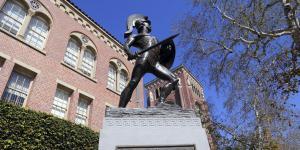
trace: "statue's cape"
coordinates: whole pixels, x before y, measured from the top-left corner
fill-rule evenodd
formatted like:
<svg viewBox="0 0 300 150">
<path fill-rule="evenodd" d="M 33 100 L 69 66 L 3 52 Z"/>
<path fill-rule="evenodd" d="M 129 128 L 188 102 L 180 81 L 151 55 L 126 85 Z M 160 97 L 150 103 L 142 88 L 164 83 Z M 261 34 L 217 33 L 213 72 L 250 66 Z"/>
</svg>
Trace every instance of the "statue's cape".
<svg viewBox="0 0 300 150">
<path fill-rule="evenodd" d="M 170 40 L 170 42 L 163 44 L 160 46 L 160 54 L 159 63 L 169 69 L 170 69 L 174 61 L 176 52 L 175 45 L 173 41 L 174 40 Z"/>
</svg>

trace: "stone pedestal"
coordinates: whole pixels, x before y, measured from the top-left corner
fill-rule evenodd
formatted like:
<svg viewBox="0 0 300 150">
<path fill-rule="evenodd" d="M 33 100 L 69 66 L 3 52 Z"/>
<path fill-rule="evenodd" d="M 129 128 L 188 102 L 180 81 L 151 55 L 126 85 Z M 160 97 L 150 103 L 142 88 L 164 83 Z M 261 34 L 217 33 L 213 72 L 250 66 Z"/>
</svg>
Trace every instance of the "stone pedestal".
<svg viewBox="0 0 300 150">
<path fill-rule="evenodd" d="M 182 110 L 178 107 L 165 104 L 155 108 L 142 109 L 108 108 L 106 111 L 103 127 L 100 134 L 99 150 L 196 150 L 210 150 L 205 130 L 201 127 L 201 121 L 192 110 Z"/>
</svg>

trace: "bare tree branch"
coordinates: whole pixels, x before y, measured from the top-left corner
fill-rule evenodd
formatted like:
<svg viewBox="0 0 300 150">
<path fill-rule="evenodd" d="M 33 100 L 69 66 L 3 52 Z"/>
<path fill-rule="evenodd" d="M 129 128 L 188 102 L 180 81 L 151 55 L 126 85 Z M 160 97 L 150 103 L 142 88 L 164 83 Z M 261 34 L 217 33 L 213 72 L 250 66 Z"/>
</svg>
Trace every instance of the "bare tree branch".
<svg viewBox="0 0 300 150">
<path fill-rule="evenodd" d="M 205 73 L 199 75 L 209 75 L 209 82 L 215 86 L 217 90 L 224 90 L 228 95 L 224 106 L 229 114 L 226 119 L 230 118 L 230 124 L 226 125 L 228 127 L 240 124 L 241 128 L 226 131 L 231 132 L 231 136 L 225 135 L 226 141 L 224 148 L 231 145 L 235 148 L 243 149 L 248 148 L 261 148 L 266 146 L 266 143 L 277 142 L 276 139 L 285 138 L 286 125 L 282 125 L 295 118 L 289 114 L 293 111 L 286 103 L 291 93 L 298 92 L 300 83 L 300 42 L 299 15 L 295 13 L 299 10 L 299 0 L 251 0 L 245 1 L 225 0 L 221 1 L 215 0 L 206 1 L 202 0 L 193 0 L 200 9 L 193 11 L 180 25 L 184 35 L 180 38 L 189 49 L 188 54 L 196 56 L 189 60 L 195 69 L 203 68 L 207 68 Z M 228 128 L 223 129 L 219 128 L 223 134 Z M 257 103 L 254 109 L 252 104 L 255 100 Z"/>
<path fill-rule="evenodd" d="M 244 145 L 246 145 L 250 147 L 251 147 L 253 146 L 249 144 L 243 140 L 239 138 L 240 136 L 230 129 L 229 129 L 225 126 L 220 123 L 213 121 L 211 122 L 220 129 L 224 131 L 230 135 L 231 135 L 234 140 L 235 141 L 239 142 Z"/>
<path fill-rule="evenodd" d="M 213 4 L 213 7 L 217 9 L 220 14 L 226 19 L 230 21 L 232 24 L 236 25 L 241 28 L 246 30 L 260 37 L 264 37 L 269 36 L 276 38 L 274 37 L 279 37 L 285 35 L 289 35 L 293 33 L 293 30 L 291 29 L 281 29 L 269 32 L 266 32 L 258 31 L 251 27 L 244 25 L 240 23 L 235 19 L 229 16 L 223 11 L 215 4 Z"/>
<path fill-rule="evenodd" d="M 207 42 L 212 43 L 221 47 L 225 50 L 229 51 L 230 52 L 234 51 L 233 50 L 225 45 L 224 43 L 211 40 L 210 40 L 203 38 L 199 38 L 197 39 L 203 41 Z"/>
</svg>

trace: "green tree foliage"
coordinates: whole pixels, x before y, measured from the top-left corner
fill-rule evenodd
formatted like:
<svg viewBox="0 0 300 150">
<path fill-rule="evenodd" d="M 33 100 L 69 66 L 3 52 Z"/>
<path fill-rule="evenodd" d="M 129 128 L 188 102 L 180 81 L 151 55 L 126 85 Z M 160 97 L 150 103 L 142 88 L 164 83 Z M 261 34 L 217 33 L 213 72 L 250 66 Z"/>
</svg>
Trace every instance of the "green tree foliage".
<svg viewBox="0 0 300 150">
<path fill-rule="evenodd" d="M 184 60 L 185 60 L 203 76 L 208 75 L 211 83 L 219 90 L 225 91 L 228 96 L 224 105 L 230 115 L 223 123 L 222 129 L 231 132 L 231 139 L 225 140 L 226 145 L 237 145 L 231 140 L 233 139 L 249 149 L 263 149 L 264 145 L 272 145 L 272 140 L 282 139 L 286 130 L 293 125 L 298 126 L 295 118 L 299 117 L 299 113 L 295 113 L 292 108 L 296 107 L 288 102 L 289 96 L 294 93 L 298 93 L 300 81 L 300 26 L 299 22 L 300 0 L 193 0 L 193 8 L 182 21 L 178 24 L 177 29 L 181 33 L 180 42 L 187 50 Z"/>
<path fill-rule="evenodd" d="M 77 125 L 68 121 L 57 118 L 52 116 L 45 113 L 36 112 L 8 104 L 0 102 L 0 149 L 39 149 L 37 150 L 46 149 L 97 149 L 99 137 L 98 139 L 98 133 L 97 133 L 85 127 Z"/>
</svg>

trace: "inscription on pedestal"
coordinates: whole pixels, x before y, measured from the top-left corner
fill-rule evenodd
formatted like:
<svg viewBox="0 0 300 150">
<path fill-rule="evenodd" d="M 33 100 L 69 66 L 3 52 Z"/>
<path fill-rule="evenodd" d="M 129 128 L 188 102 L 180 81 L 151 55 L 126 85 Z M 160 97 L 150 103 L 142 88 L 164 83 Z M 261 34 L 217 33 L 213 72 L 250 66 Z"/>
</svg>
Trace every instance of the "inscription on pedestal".
<svg viewBox="0 0 300 150">
<path fill-rule="evenodd" d="M 100 140 L 99 149 L 102 150 L 193 150 L 197 149 L 206 150 L 210 150 L 210 149 L 205 130 L 202 127 L 200 118 L 196 116 L 193 110 L 183 110 L 180 108 L 170 105 L 166 105 L 154 108 L 140 109 L 112 108 L 107 108 L 103 126 L 100 135 Z"/>
</svg>

